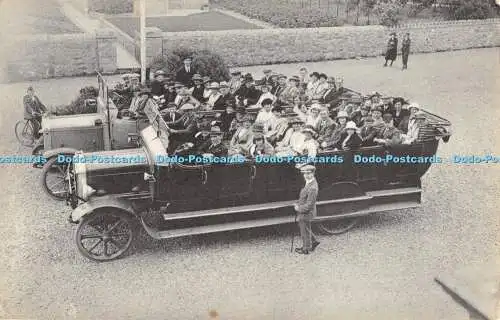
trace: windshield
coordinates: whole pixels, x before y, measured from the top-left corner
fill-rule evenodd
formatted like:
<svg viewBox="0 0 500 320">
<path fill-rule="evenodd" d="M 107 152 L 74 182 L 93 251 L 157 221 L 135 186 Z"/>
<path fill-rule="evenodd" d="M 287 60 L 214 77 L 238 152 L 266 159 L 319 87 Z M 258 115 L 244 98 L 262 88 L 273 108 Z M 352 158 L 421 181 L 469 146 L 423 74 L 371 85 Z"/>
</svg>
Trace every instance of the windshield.
<svg viewBox="0 0 500 320">
<path fill-rule="evenodd" d="M 151 125 L 155 131 L 157 136 L 161 141 L 166 151 L 168 147 L 169 141 L 168 126 L 163 119 L 160 113 L 159 113 L 157 104 L 152 101 L 152 99 L 148 99 L 144 111 Z"/>
</svg>

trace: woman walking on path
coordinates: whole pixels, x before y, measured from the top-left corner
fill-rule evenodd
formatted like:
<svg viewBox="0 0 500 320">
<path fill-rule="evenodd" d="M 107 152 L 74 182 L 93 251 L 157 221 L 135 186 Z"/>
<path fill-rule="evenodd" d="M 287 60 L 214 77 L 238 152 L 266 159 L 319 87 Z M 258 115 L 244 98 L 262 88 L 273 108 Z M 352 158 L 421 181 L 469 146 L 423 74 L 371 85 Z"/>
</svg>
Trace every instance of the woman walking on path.
<svg viewBox="0 0 500 320">
<path fill-rule="evenodd" d="M 411 46 L 410 34 L 408 33 L 406 33 L 404 38 L 402 42 L 402 46 L 401 51 L 402 49 L 402 55 L 403 65 L 402 70 L 407 69 L 408 58 L 410 53 L 410 44 Z"/>
<path fill-rule="evenodd" d="M 395 61 L 397 56 L 397 52 L 398 40 L 395 32 L 390 33 L 390 37 L 387 45 L 387 49 L 385 57 L 385 62 L 384 67 L 386 67 L 389 60 L 391 60 L 390 66 L 392 66 L 393 62 Z"/>
</svg>

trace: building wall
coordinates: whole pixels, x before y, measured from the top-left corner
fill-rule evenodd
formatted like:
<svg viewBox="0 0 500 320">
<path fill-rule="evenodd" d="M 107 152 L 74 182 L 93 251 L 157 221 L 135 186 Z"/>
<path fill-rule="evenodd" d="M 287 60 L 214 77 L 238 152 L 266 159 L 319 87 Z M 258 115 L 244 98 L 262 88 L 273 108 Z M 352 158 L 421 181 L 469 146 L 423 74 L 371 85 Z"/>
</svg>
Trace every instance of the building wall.
<svg viewBox="0 0 500 320">
<path fill-rule="evenodd" d="M 11 82 L 56 77 L 85 75 L 94 74 L 98 69 L 104 73 L 116 73 L 117 65 L 116 48 L 114 43 L 116 39 L 113 33 L 105 32 L 100 32 L 96 34 L 74 34 L 52 35 L 42 35 L 18 37 L 3 43 L 3 48 L 12 54 L 3 55 L 7 58 L 0 63 L 0 82 Z"/>
<path fill-rule="evenodd" d="M 315 61 L 379 56 L 384 53 L 389 32 L 393 30 L 380 26 L 315 28 L 305 29 L 269 29 L 198 32 L 163 33 L 160 41 L 157 35 L 148 36 L 148 57 L 158 55 L 170 47 L 188 47 L 200 49 L 209 49 L 220 54 L 230 66 L 238 66 L 307 61 Z M 474 20 L 424 23 L 402 26 L 396 30 L 400 41 L 405 32 L 410 32 L 412 40 L 411 52 L 416 53 L 422 53 L 486 47 L 500 46 L 500 19 L 489 19 L 487 20 Z"/>
<path fill-rule="evenodd" d="M 169 10 L 199 10 L 205 5 L 209 5 L 209 0 L 146 0 L 146 10 L 148 16 L 161 15 L 169 14 Z M 133 9 L 134 15 L 140 15 L 140 0 L 134 0 L 133 5 Z"/>
</svg>

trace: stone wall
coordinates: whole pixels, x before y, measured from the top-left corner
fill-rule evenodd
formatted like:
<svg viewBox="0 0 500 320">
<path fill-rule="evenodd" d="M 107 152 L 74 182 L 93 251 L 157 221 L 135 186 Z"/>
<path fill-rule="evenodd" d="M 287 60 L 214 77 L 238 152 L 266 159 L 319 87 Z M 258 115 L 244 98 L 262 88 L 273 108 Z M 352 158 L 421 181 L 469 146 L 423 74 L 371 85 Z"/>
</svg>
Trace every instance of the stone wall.
<svg viewBox="0 0 500 320">
<path fill-rule="evenodd" d="M 389 31 L 396 31 L 400 40 L 406 31 L 411 33 L 412 43 L 411 52 L 416 53 L 422 53 L 486 47 L 500 46 L 500 19 L 490 19 L 486 20 L 475 20 L 423 23 L 412 25 L 404 25 L 396 29 L 390 29 L 380 26 L 343 27 L 299 29 L 269 29 L 198 32 L 162 33 L 160 38 L 155 34 L 148 35 L 148 61 L 153 56 L 160 54 L 169 47 L 188 47 L 200 49 L 209 49 L 222 55 L 230 66 L 258 65 L 263 64 L 329 60 L 362 57 L 371 57 L 380 55 L 384 53 Z"/>
<path fill-rule="evenodd" d="M 98 70 L 104 73 L 115 73 L 117 68 L 117 60 L 115 42 L 116 38 L 114 33 L 104 30 L 94 34 L 39 35 L 18 37 L 5 41 L 3 45 L 5 59 L 0 63 L 0 82 L 31 80 L 56 77 L 86 75 L 94 74 Z"/>
</svg>

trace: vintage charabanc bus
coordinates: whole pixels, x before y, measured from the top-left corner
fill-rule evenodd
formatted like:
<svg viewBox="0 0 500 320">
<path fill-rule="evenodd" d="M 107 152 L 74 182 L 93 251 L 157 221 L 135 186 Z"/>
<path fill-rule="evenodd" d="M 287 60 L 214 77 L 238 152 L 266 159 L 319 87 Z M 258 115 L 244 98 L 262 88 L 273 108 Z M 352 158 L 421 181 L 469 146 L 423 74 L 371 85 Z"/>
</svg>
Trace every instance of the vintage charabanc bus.
<svg viewBox="0 0 500 320">
<path fill-rule="evenodd" d="M 151 125 L 140 132 L 136 148 L 126 150 L 79 153 L 67 171 L 69 187 L 68 203 L 74 209 L 69 219 L 73 223 L 78 223 L 75 238 L 78 249 L 84 256 L 97 261 L 106 261 L 118 258 L 126 253 L 137 232 L 136 225 L 140 224 L 150 236 L 156 239 L 165 239 L 243 229 L 294 223 L 294 205 L 304 181 L 293 160 L 273 163 L 239 158 L 221 164 L 210 161 L 190 161 L 182 163 L 175 160 L 175 154 L 167 154 L 169 141 L 168 128 L 155 107 L 148 105 L 145 110 Z M 326 150 L 318 155 L 316 175 L 319 185 L 318 211 L 312 224 L 326 234 L 340 234 L 355 226 L 360 217 L 378 212 L 418 207 L 421 202 L 421 178 L 428 170 L 436 153 L 440 140 L 449 138 L 449 121 L 425 111 L 429 130 L 423 130 L 418 143 L 391 147 L 377 146 L 362 148 L 356 151 L 344 151 Z M 372 162 L 368 159 L 384 159 L 389 156 L 398 157 L 415 157 L 416 163 Z M 111 159 L 124 158 L 119 165 Z M 366 163 L 357 163 L 354 159 L 366 159 Z"/>
<path fill-rule="evenodd" d="M 67 195 L 67 184 L 65 172 L 68 167 L 56 161 L 59 155 L 71 156 L 78 151 L 90 152 L 104 150 L 116 150 L 132 148 L 136 145 L 129 143 L 129 133 L 136 134 L 149 125 L 146 119 L 134 119 L 130 117 L 120 115 L 117 108 L 108 95 L 108 86 L 102 75 L 97 74 L 98 85 L 98 96 L 95 100 L 89 102 L 96 104 L 96 113 L 65 115 L 50 115 L 42 118 L 42 135 L 35 145 L 32 153 L 43 155 L 46 161 L 43 165 L 41 180 L 42 187 L 46 193 L 56 200 L 65 200 Z"/>
</svg>

